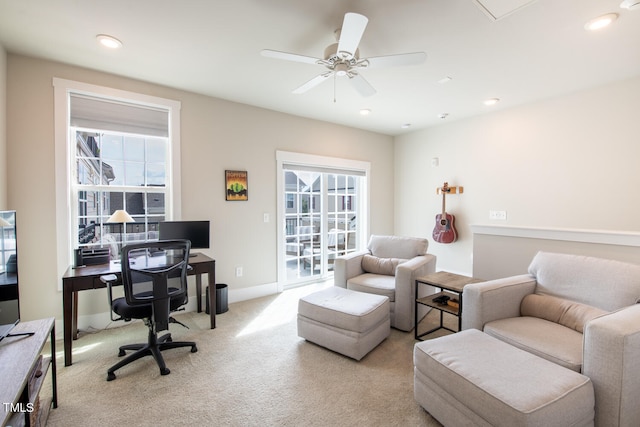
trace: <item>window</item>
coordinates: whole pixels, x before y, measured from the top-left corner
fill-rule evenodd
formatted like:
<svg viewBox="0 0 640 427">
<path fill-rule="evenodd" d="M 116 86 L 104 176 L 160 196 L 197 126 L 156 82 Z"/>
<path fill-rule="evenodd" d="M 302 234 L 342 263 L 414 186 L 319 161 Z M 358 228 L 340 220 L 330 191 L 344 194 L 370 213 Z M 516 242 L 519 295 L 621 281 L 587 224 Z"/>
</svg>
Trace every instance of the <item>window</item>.
<svg viewBox="0 0 640 427">
<path fill-rule="evenodd" d="M 285 249 L 287 276 L 284 288 L 314 279 L 323 279 L 332 271 L 335 258 L 357 250 L 356 245 L 358 224 L 356 219 L 358 215 L 355 201 L 363 187 L 363 176 L 298 170 L 293 165 L 289 168 L 285 165 L 283 182 L 286 199 L 285 218 Z"/>
<path fill-rule="evenodd" d="M 17 257 L 16 244 L 16 226 L 15 211 L 4 211 L 0 213 L 0 273 L 9 272 L 16 272 L 12 271 L 11 264 L 16 262 L 15 258 Z M 7 285 L 10 284 L 9 277 L 5 276 L 0 278 L 5 281 Z M 4 281 L 1 285 L 5 285 Z"/>
<path fill-rule="evenodd" d="M 77 247 L 109 247 L 112 259 L 117 258 L 123 243 L 132 243 L 158 239 L 158 222 L 165 220 L 167 193 L 169 189 L 166 185 L 168 138 L 135 135 L 123 133 L 92 131 L 71 127 L 76 145 L 74 162 L 76 174 L 71 196 L 77 199 L 77 211 L 75 216 L 77 235 Z M 127 211 L 136 222 L 124 225 L 106 223 L 111 214 L 120 209 Z"/>
<path fill-rule="evenodd" d="M 370 166 L 368 162 L 279 151 L 276 154 L 278 173 L 278 223 L 283 225 L 278 234 L 278 286 L 280 290 L 328 278 L 333 273 L 333 262 L 336 257 L 359 250 L 366 244 L 365 240 L 369 233 L 369 187 L 368 183 Z"/>
<path fill-rule="evenodd" d="M 71 262 L 73 250 L 80 247 L 108 247 L 114 257 L 123 243 L 157 239 L 157 222 L 180 217 L 180 102 L 77 82 L 54 78 L 55 132 L 57 246 L 58 272 L 62 275 Z M 125 209 L 136 222 L 125 224 L 107 224 L 108 217 L 117 209 Z"/>
</svg>

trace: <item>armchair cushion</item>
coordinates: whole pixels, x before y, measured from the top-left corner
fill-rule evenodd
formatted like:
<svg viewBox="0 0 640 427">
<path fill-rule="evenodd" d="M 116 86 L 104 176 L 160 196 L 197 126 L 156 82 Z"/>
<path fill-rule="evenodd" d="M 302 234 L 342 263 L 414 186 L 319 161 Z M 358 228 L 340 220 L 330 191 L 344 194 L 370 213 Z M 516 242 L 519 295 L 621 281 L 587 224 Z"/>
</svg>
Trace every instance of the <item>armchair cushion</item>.
<svg viewBox="0 0 640 427">
<path fill-rule="evenodd" d="M 535 277 L 537 283 L 535 292 L 553 295 L 561 298 L 565 298 L 609 311 L 613 311 L 639 302 L 640 296 L 640 266 L 619 261 L 578 255 L 543 252 L 538 252 L 529 267 L 529 273 Z"/>
<path fill-rule="evenodd" d="M 535 317 L 554 322 L 582 333 L 584 329 L 584 325 L 589 321 L 608 312 L 598 308 L 564 299 L 542 294 L 529 294 L 523 298 L 521 305 L 521 315 Z"/>
<path fill-rule="evenodd" d="M 394 276 L 369 273 L 365 273 L 348 280 L 348 289 L 355 291 L 380 295 L 388 297 L 390 302 L 395 302 L 396 298 L 396 280 Z"/>
<path fill-rule="evenodd" d="M 498 320 L 488 323 L 484 329 L 485 333 L 535 355 L 577 372 L 581 372 L 582 360 L 582 350 L 583 334 L 554 322 L 539 318 L 526 316 Z"/>
<path fill-rule="evenodd" d="M 382 258 L 367 254 L 364 254 L 362 261 L 362 267 L 365 272 L 382 275 L 395 276 L 396 266 L 401 263 L 406 261 L 405 259 L 393 258 Z"/>
<path fill-rule="evenodd" d="M 369 242 L 368 249 L 372 255 L 382 258 L 391 258 L 410 259 L 420 255 L 425 255 L 428 248 L 428 240 L 423 238 L 419 238 L 395 236 L 386 236 L 372 235 Z"/>
</svg>

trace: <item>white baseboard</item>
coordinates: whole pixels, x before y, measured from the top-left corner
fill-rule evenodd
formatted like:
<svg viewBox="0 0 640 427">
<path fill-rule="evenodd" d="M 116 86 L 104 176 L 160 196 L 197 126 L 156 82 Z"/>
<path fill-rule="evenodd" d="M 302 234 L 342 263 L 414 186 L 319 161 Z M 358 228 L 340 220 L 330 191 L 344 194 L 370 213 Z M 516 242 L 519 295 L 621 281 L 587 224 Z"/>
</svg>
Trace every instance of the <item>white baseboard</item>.
<svg viewBox="0 0 640 427">
<path fill-rule="evenodd" d="M 233 303 L 257 298 L 266 296 L 270 295 L 274 295 L 278 293 L 278 288 L 277 283 L 269 283 L 267 284 L 259 285 L 251 287 L 238 289 L 234 290 L 235 289 L 230 288 L 228 297 L 229 303 Z"/>
<path fill-rule="evenodd" d="M 228 300 L 229 304 L 262 297 L 277 294 L 277 283 L 270 283 L 246 288 L 236 289 L 228 288 Z M 82 331 L 100 330 L 124 326 L 126 324 L 121 321 L 111 321 L 109 311 L 88 315 L 78 315 L 78 328 Z M 197 303 L 196 299 L 191 297 L 185 307 L 185 311 L 194 312 L 197 310 Z M 63 339 L 63 321 L 56 319 L 56 339 Z M 202 296 L 203 312 L 206 305 L 204 293 Z"/>
</svg>

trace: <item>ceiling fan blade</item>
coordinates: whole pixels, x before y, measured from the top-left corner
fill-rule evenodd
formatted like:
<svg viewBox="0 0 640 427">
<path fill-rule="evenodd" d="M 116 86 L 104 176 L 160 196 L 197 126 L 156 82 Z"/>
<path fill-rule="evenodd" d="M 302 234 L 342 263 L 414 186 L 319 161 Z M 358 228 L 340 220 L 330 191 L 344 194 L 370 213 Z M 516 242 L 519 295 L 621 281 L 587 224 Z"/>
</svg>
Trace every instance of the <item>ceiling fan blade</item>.
<svg viewBox="0 0 640 427">
<path fill-rule="evenodd" d="M 273 50 L 265 49 L 261 51 L 261 55 L 266 57 L 304 63 L 313 64 L 318 64 L 318 61 L 322 61 L 318 58 L 301 55 L 290 53 L 277 51 Z"/>
<path fill-rule="evenodd" d="M 308 81 L 299 87 L 292 91 L 292 93 L 297 94 L 301 94 L 309 90 L 323 82 L 334 73 L 331 71 L 319 75 Z"/>
<path fill-rule="evenodd" d="M 355 53 L 359 44 L 368 22 L 368 18 L 362 15 L 355 13 L 347 13 L 345 15 L 342 27 L 340 31 L 340 37 L 338 45 L 338 53 L 348 53 L 348 57 L 352 57 Z"/>
<path fill-rule="evenodd" d="M 367 68 L 379 68 L 397 66 L 417 65 L 422 63 L 426 60 L 427 54 L 422 52 L 399 54 L 375 57 L 367 58 L 364 62 L 368 62 Z"/>
<path fill-rule="evenodd" d="M 374 95 L 376 91 L 362 75 L 358 74 L 352 73 L 353 75 L 349 77 L 351 82 L 354 87 L 361 95 L 366 97 Z"/>
</svg>

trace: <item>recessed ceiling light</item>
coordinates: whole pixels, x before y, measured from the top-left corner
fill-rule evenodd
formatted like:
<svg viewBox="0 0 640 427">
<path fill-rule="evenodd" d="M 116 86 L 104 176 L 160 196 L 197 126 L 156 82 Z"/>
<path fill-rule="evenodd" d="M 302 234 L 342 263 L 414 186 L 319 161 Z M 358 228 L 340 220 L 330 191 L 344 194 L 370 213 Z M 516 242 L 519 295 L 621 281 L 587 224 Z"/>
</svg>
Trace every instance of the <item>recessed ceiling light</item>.
<svg viewBox="0 0 640 427">
<path fill-rule="evenodd" d="M 406 129 L 410 127 L 411 125 L 410 123 L 406 123 L 402 125 L 401 128 Z"/>
<path fill-rule="evenodd" d="M 122 47 L 122 42 L 114 37 L 108 35 L 102 34 L 100 34 L 96 36 L 96 38 L 101 45 L 108 48 L 113 49 L 117 49 L 121 47 Z"/>
<path fill-rule="evenodd" d="M 441 119 L 445 119 L 447 118 L 449 114 L 447 113 L 439 113 L 437 117 Z"/>
<path fill-rule="evenodd" d="M 498 98 L 488 98 L 490 99 L 486 99 L 483 103 L 487 106 L 492 106 L 498 103 L 501 100 Z"/>
<path fill-rule="evenodd" d="M 438 81 L 439 84 L 444 84 L 449 82 L 453 79 L 451 77 L 447 76 L 439 80 Z"/>
<path fill-rule="evenodd" d="M 361 108 L 360 113 L 362 116 L 366 116 L 370 114 L 371 112 L 371 110 L 369 109 L 362 109 Z"/>
<path fill-rule="evenodd" d="M 585 24 L 585 29 L 591 31 L 599 30 L 609 25 L 613 22 L 618 18 L 618 13 L 609 13 L 593 19 L 589 21 Z"/>
</svg>

